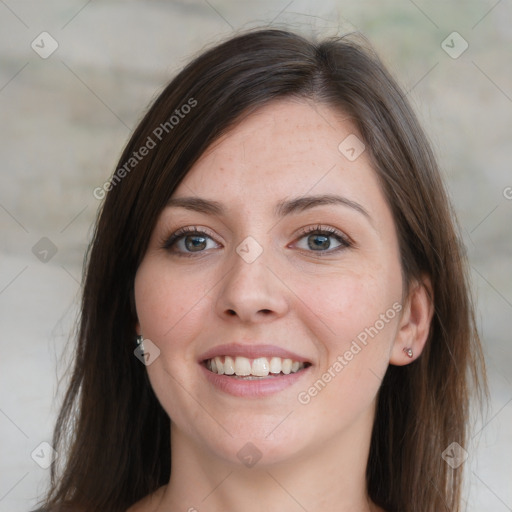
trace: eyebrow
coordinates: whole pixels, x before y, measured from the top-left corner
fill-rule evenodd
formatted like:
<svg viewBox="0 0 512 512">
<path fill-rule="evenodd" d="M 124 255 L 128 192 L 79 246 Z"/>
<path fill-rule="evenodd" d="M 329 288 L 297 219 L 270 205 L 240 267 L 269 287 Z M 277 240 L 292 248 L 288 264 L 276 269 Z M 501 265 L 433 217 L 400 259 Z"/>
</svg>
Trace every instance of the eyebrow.
<svg viewBox="0 0 512 512">
<path fill-rule="evenodd" d="M 341 205 L 351 208 L 364 215 L 371 222 L 371 217 L 365 208 L 358 203 L 338 195 L 324 194 L 325 195 L 305 196 L 289 200 L 280 201 L 275 205 L 274 213 L 276 217 L 282 217 L 319 206 L 326 205 Z M 220 216 L 225 215 L 226 212 L 224 206 L 220 202 L 197 197 L 182 197 L 178 198 L 170 198 L 167 203 L 167 207 L 179 207 L 202 213 Z"/>
</svg>

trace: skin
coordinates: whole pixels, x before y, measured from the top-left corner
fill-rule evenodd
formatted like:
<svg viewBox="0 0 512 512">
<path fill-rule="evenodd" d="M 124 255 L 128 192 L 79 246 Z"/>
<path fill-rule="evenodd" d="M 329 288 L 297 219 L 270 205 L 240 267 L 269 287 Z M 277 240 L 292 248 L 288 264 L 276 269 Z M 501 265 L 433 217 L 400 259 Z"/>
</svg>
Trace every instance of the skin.
<svg viewBox="0 0 512 512">
<path fill-rule="evenodd" d="M 377 393 L 388 364 L 407 365 L 422 353 L 433 311 L 425 289 L 431 289 L 428 279 L 411 285 L 409 296 L 402 297 L 402 281 L 397 236 L 393 218 L 365 151 L 352 162 L 337 147 L 349 134 L 358 134 L 349 118 L 331 107 L 301 99 L 284 99 L 268 104 L 249 116 L 206 151 L 174 192 L 172 198 L 191 196 L 222 202 L 227 212 L 220 216 L 175 207 L 163 209 L 152 234 L 148 250 L 136 274 L 135 295 L 138 320 L 136 330 L 160 349 L 160 355 L 146 368 L 159 401 L 171 418 L 172 472 L 170 483 L 130 508 L 130 512 L 185 510 L 213 511 L 238 510 L 338 511 L 363 512 L 380 510 L 366 496 L 365 473 Z M 197 361 L 200 355 L 214 346 L 230 342 L 273 344 L 306 357 L 313 364 L 305 377 L 279 393 L 263 398 L 240 398 L 223 393 L 207 382 Z M 392 309 L 398 303 L 402 309 L 345 365 L 306 405 L 298 400 L 346 352 L 359 334 Z M 346 205 L 321 205 L 279 218 L 272 211 L 278 201 L 310 195 L 336 194 L 358 203 L 368 215 Z M 162 248 L 166 239 L 179 228 L 189 226 L 207 231 L 207 247 L 196 250 L 182 238 L 171 248 Z M 315 247 L 316 234 L 301 234 L 303 227 L 336 228 L 353 243 L 336 251 L 341 242 L 329 234 Z M 234 250 L 248 235 L 255 239 L 264 252 L 249 264 Z M 244 466 L 236 454 L 249 441 L 261 452 L 261 458 L 251 469 Z M 412 360 L 403 351 L 404 347 L 414 350 Z"/>
</svg>

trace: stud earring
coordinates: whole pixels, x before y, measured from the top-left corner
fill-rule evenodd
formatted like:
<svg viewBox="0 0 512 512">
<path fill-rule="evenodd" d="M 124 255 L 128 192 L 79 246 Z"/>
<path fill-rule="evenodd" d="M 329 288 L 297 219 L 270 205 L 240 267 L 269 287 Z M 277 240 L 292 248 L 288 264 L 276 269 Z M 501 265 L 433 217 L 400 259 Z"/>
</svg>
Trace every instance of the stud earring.
<svg viewBox="0 0 512 512">
<path fill-rule="evenodd" d="M 142 335 L 138 335 L 136 339 L 136 342 L 139 347 L 140 347 L 141 351 L 141 355 L 144 355 L 144 347 L 143 343 L 144 339 Z"/>
<path fill-rule="evenodd" d="M 406 355 L 410 358 L 414 357 L 413 356 L 413 352 L 411 348 L 404 348 L 403 350 Z"/>
</svg>

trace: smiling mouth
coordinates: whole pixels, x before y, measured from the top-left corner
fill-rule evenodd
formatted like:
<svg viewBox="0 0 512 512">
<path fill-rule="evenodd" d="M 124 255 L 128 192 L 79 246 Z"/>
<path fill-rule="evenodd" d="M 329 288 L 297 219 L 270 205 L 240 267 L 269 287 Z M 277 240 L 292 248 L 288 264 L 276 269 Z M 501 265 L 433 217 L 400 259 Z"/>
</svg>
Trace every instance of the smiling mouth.
<svg viewBox="0 0 512 512">
<path fill-rule="evenodd" d="M 223 375 L 246 380 L 255 380 L 276 377 L 299 372 L 312 365 L 308 362 L 300 362 L 287 358 L 273 357 L 269 358 L 263 357 L 252 359 L 240 356 L 233 357 L 229 356 L 217 356 L 213 358 L 204 360 L 203 363 L 208 370 L 217 375 Z"/>
</svg>

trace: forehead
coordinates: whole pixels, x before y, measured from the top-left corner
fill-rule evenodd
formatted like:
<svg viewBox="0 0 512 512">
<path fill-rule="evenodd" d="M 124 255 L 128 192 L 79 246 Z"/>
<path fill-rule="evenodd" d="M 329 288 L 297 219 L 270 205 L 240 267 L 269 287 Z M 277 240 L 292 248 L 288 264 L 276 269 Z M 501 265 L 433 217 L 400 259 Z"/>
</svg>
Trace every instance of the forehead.
<svg viewBox="0 0 512 512">
<path fill-rule="evenodd" d="M 174 192 L 172 198 L 196 195 L 227 201 L 227 197 L 242 206 L 257 202 L 274 201 L 289 196 L 303 195 L 309 192 L 317 194 L 337 192 L 351 194 L 355 200 L 361 199 L 365 191 L 370 194 L 379 194 L 376 176 L 364 151 L 358 158 L 349 159 L 344 151 L 344 140 L 360 141 L 357 150 L 361 150 L 362 142 L 352 121 L 340 111 L 330 106 L 301 99 L 285 99 L 267 104 L 245 118 L 208 148 L 188 173 Z"/>
</svg>

